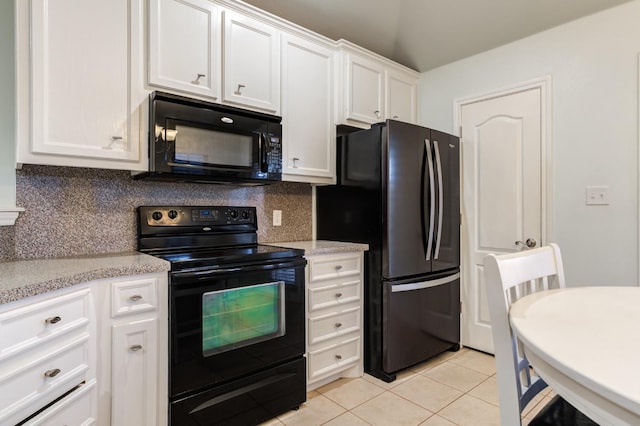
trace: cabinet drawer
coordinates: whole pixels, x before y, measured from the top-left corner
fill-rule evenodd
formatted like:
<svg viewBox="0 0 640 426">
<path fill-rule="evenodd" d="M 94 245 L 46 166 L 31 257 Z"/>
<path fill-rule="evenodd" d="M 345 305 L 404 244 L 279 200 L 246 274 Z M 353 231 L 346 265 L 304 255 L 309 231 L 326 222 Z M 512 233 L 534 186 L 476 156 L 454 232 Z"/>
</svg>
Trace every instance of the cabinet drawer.
<svg viewBox="0 0 640 426">
<path fill-rule="evenodd" d="M 81 386 L 73 392 L 64 398 L 60 400 L 36 417 L 26 423 L 25 426 L 56 425 L 92 425 L 96 423 L 96 384 L 95 379 Z"/>
<path fill-rule="evenodd" d="M 149 278 L 131 281 L 115 282 L 111 284 L 112 296 L 112 316 L 114 317 L 155 310 L 157 306 L 157 278 Z"/>
<path fill-rule="evenodd" d="M 309 344 L 311 345 L 339 336 L 356 331 L 360 330 L 360 320 L 361 312 L 359 306 L 322 316 L 309 318 Z"/>
<path fill-rule="evenodd" d="M 314 258 L 309 259 L 309 282 L 313 282 L 347 276 L 351 276 L 360 274 L 361 268 L 361 254 L 356 254 L 354 255 L 330 256 Z"/>
<path fill-rule="evenodd" d="M 360 280 L 354 280 L 321 287 L 311 286 L 308 289 L 308 308 L 310 312 L 329 307 L 341 306 L 348 303 L 360 301 Z"/>
<path fill-rule="evenodd" d="M 352 365 L 360 359 L 360 336 L 355 338 L 343 341 L 321 350 L 310 352 L 308 362 L 308 375 L 309 381 L 328 375 L 341 370 L 346 367 Z"/>
<path fill-rule="evenodd" d="M 0 388 L 11 390 L 8 392 L 0 392 L 0 425 L 8 417 L 19 411 L 23 412 L 27 409 L 34 411 L 61 396 L 83 380 L 88 372 L 89 335 L 85 333 L 84 335 L 67 345 L 59 348 L 52 347 L 44 356 L 36 357 L 29 362 L 27 359 L 21 367 L 8 371 L 0 376 Z"/>
<path fill-rule="evenodd" d="M 85 327 L 89 324 L 90 310 L 90 289 L 84 289 L 72 293 L 35 303 L 0 314 L 0 361 L 10 356 L 35 346 L 39 346 L 79 328 Z"/>
</svg>

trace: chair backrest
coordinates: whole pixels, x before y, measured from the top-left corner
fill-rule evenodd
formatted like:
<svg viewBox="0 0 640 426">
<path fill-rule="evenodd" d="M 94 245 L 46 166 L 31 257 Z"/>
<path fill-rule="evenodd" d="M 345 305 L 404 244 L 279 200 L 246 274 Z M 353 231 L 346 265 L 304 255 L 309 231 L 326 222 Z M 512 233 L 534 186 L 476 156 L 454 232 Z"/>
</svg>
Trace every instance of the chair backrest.
<svg viewBox="0 0 640 426">
<path fill-rule="evenodd" d="M 496 362 L 501 418 L 501 425 L 520 425 L 522 410 L 536 394 L 546 387 L 546 383 L 531 371 L 528 361 L 523 355 L 521 346 L 510 325 L 508 315 L 510 305 L 523 296 L 536 292 L 565 286 L 562 261 L 559 247 L 554 243 L 539 248 L 501 255 L 487 255 L 484 260 L 484 268 L 487 296 L 489 303 Z"/>
</svg>

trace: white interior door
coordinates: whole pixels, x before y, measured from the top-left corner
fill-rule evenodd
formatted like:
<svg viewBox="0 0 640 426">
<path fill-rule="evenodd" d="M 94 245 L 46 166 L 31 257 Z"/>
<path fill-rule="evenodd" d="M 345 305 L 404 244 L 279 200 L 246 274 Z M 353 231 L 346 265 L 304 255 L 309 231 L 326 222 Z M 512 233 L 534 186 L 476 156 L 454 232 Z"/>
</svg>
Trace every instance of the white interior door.
<svg viewBox="0 0 640 426">
<path fill-rule="evenodd" d="M 546 179 L 543 157 L 544 148 L 543 141 L 543 87 L 538 86 L 460 104 L 459 117 L 461 126 L 463 203 L 462 256 L 463 262 L 461 340 L 463 345 L 493 353 L 493 346 L 490 317 L 484 282 L 483 258 L 491 253 L 507 253 L 522 249 L 524 245 L 517 243 L 529 240 L 530 246 L 542 244 L 545 239 L 543 205 L 543 183 Z"/>
</svg>

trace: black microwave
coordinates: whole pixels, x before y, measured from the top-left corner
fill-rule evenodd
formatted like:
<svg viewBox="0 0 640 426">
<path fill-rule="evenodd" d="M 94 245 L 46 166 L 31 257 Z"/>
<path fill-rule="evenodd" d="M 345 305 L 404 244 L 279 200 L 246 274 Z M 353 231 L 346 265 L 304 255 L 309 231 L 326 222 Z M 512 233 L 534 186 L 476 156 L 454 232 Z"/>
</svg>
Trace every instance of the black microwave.
<svg viewBox="0 0 640 426">
<path fill-rule="evenodd" d="M 209 183 L 227 183 L 249 185 L 261 185 L 280 181 L 282 172 L 281 117 L 250 111 L 161 92 L 154 92 L 150 95 L 149 140 L 149 171 L 134 176 L 135 178 L 168 181 L 183 181 Z"/>
</svg>

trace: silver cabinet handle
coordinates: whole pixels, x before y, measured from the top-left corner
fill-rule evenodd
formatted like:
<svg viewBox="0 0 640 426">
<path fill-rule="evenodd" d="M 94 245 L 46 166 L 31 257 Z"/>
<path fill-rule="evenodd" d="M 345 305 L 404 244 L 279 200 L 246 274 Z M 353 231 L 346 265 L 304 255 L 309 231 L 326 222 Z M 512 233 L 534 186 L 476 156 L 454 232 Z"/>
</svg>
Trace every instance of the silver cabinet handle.
<svg viewBox="0 0 640 426">
<path fill-rule="evenodd" d="M 342 265 L 336 265 L 335 268 L 336 271 L 338 271 L 342 269 Z"/>
<path fill-rule="evenodd" d="M 129 349 L 134 352 L 141 350 L 143 348 L 142 345 L 138 344 L 137 344 L 130 346 Z"/>
<path fill-rule="evenodd" d="M 129 299 L 134 302 L 140 301 L 143 297 L 140 295 L 132 295 Z"/>
<path fill-rule="evenodd" d="M 45 319 L 45 323 L 50 324 L 55 324 L 62 320 L 60 316 L 55 316 L 53 317 L 52 317 Z"/>
<path fill-rule="evenodd" d="M 198 73 L 197 76 L 197 78 L 195 80 L 191 81 L 191 84 L 198 85 L 200 84 L 200 78 L 202 78 L 206 76 L 207 75 L 203 74 Z"/>
<path fill-rule="evenodd" d="M 537 241 L 533 238 L 528 238 L 524 243 L 521 241 L 516 241 L 515 244 L 516 246 L 523 245 L 521 246 L 525 246 L 528 248 L 532 248 L 536 246 L 537 245 Z"/>
<path fill-rule="evenodd" d="M 380 112 L 379 110 L 375 110 L 374 113 L 376 116 L 377 117 L 379 118 L 380 116 Z"/>
<path fill-rule="evenodd" d="M 242 84 L 238 84 L 238 89 L 233 93 L 236 95 L 242 95 L 241 90 L 242 88 L 246 87 L 246 86 Z"/>
<path fill-rule="evenodd" d="M 57 369 L 52 369 L 45 372 L 44 375 L 44 376 L 48 378 L 52 378 L 58 375 L 61 371 L 60 369 L 56 368 Z"/>
<path fill-rule="evenodd" d="M 393 118 L 393 119 L 397 119 L 400 117 L 398 115 L 394 115 Z"/>
<path fill-rule="evenodd" d="M 342 356 L 338 354 L 336 354 L 335 357 L 336 360 L 341 360 L 342 358 Z"/>
<path fill-rule="evenodd" d="M 121 136 L 113 136 L 110 138 L 114 141 L 122 140 L 124 138 Z"/>
<path fill-rule="evenodd" d="M 300 160 L 298 157 L 293 157 L 292 159 L 293 163 L 292 167 L 295 168 L 297 168 L 296 162 Z"/>
<path fill-rule="evenodd" d="M 338 298 L 342 297 L 343 294 L 341 293 L 337 293 L 336 292 L 335 297 Z"/>
<path fill-rule="evenodd" d="M 342 324 L 338 322 L 338 323 L 335 324 L 335 327 L 338 328 L 342 327 Z"/>
</svg>

